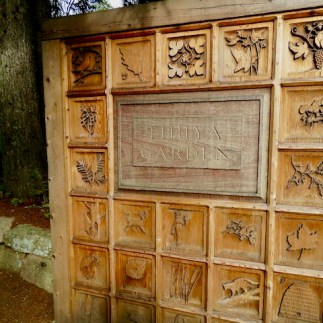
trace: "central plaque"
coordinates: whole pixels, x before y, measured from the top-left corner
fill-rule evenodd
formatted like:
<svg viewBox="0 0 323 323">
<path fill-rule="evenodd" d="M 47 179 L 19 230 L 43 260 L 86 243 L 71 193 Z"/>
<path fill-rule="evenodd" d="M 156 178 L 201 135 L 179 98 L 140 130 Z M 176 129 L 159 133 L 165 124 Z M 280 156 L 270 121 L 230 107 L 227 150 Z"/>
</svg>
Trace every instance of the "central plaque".
<svg viewBox="0 0 323 323">
<path fill-rule="evenodd" d="M 167 94 L 121 97 L 117 97 L 115 106 L 117 118 L 116 127 L 117 134 L 118 174 L 118 189 L 127 189 L 204 193 L 253 196 L 264 198 L 266 189 L 268 138 L 269 103 L 270 91 L 265 90 L 230 91 L 177 94 Z"/>
</svg>

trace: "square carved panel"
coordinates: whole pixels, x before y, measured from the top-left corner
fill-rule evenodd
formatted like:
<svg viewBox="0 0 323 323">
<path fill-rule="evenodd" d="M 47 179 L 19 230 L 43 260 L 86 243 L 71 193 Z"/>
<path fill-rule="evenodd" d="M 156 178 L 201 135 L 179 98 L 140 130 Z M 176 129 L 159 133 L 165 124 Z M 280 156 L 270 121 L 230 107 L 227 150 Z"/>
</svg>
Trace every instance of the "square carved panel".
<svg viewBox="0 0 323 323">
<path fill-rule="evenodd" d="M 196 314 L 178 311 L 173 310 L 165 308 L 163 308 L 162 315 L 162 322 L 169 323 L 167 322 L 172 322 L 178 323 L 176 322 L 191 323 L 202 323 L 206 322 L 205 317 Z"/>
<path fill-rule="evenodd" d="M 73 294 L 74 294 L 74 314 L 73 312 L 74 317 L 73 322 L 82 323 L 87 323 L 92 322 L 99 323 L 106 323 L 111 322 L 110 317 L 110 310 L 109 299 L 100 295 L 90 294 L 92 293 L 86 293 L 82 291 L 75 290 Z"/>
<path fill-rule="evenodd" d="M 145 298 L 152 299 L 155 297 L 155 257 L 151 255 L 120 251 L 116 251 L 116 285 L 118 294 L 126 294 L 134 296 L 140 296 Z"/>
<path fill-rule="evenodd" d="M 176 252 L 205 256 L 207 252 L 207 240 L 208 232 L 207 228 L 208 218 L 208 208 L 206 207 L 186 205 L 168 204 L 163 204 L 162 207 L 163 248 L 165 251 Z"/>
<path fill-rule="evenodd" d="M 105 196 L 108 188 L 108 160 L 107 151 L 104 149 L 71 149 L 71 182 L 72 190 L 82 193 L 99 193 Z"/>
<path fill-rule="evenodd" d="M 75 279 L 76 285 L 86 285 L 92 288 L 100 288 L 109 289 L 109 255 L 107 250 L 102 248 L 91 247 L 80 245 L 74 245 L 75 269 Z"/>
<path fill-rule="evenodd" d="M 131 323 L 135 322 L 146 323 L 152 323 L 156 322 L 155 315 L 155 307 L 146 303 L 133 302 L 127 300 L 117 299 L 117 304 L 116 323 Z"/>
<path fill-rule="evenodd" d="M 322 323 L 323 317 L 322 305 L 323 293 L 323 280 L 301 276 L 297 276 L 285 274 L 274 274 L 274 291 L 273 295 L 274 305 L 273 307 L 274 311 L 274 322 L 279 322 L 283 323 L 288 322 L 299 322 Z"/>
<path fill-rule="evenodd" d="M 264 23 L 236 26 L 220 27 L 219 42 L 219 75 L 220 81 L 246 81 L 270 79 L 272 75 L 273 39 L 273 25 L 270 21 L 266 23 Z"/>
<path fill-rule="evenodd" d="M 115 217 L 115 241 L 117 245 L 123 245 L 129 247 L 139 247 L 151 249 L 155 248 L 155 204 L 153 203 L 116 200 L 114 209 Z"/>
<path fill-rule="evenodd" d="M 293 142 L 300 143 L 298 142 L 311 143 L 323 143 L 323 86 L 317 86 L 307 87 L 301 86 L 303 87 L 289 87 L 283 88 L 283 97 L 280 122 L 280 135 L 279 137 L 281 142 Z"/>
<path fill-rule="evenodd" d="M 108 242 L 108 204 L 107 200 L 102 199 L 86 198 L 80 197 L 76 197 L 72 199 L 73 229 L 73 237 L 77 239 L 88 241 Z"/>
<path fill-rule="evenodd" d="M 210 63 L 210 30 L 203 30 L 201 31 L 183 32 L 163 35 L 163 58 L 162 62 L 163 84 L 178 84 L 205 83 L 210 81 L 210 72 L 211 68 Z"/>
<path fill-rule="evenodd" d="M 264 262 L 265 252 L 266 215 L 266 212 L 251 210 L 227 209 L 219 209 L 216 209 L 214 228 L 214 236 L 216 237 L 214 245 L 215 251 L 215 257 L 227 258 L 250 261 Z"/>
<path fill-rule="evenodd" d="M 205 308 L 206 304 L 206 291 L 207 271 L 205 263 L 184 260 L 172 258 L 162 257 L 162 272 L 163 282 L 162 286 L 163 288 L 162 295 L 164 301 L 170 302 L 170 304 L 177 304 L 180 306 L 188 306 L 192 307 Z"/>
<path fill-rule="evenodd" d="M 284 28 L 283 59 L 283 76 L 286 78 L 314 78 L 323 76 L 323 68 L 322 70 L 323 56 L 322 25 L 323 17 L 317 17 L 287 20 L 285 21 Z"/>
<path fill-rule="evenodd" d="M 213 307 L 214 311 L 236 317 L 237 315 L 251 319 L 262 319 L 263 307 L 264 283 L 264 274 L 262 271 L 243 268 L 224 266 L 214 265 L 214 280 L 213 291 L 214 303 Z"/>
<path fill-rule="evenodd" d="M 113 67 L 112 71 L 113 75 L 113 87 L 140 87 L 153 86 L 155 82 L 155 41 L 154 36 L 149 36 L 145 37 L 139 37 L 126 39 L 112 40 L 112 55 Z"/>
<path fill-rule="evenodd" d="M 277 202 L 280 204 L 286 204 L 308 206 L 323 206 L 323 182 L 322 178 L 323 170 L 323 152 L 306 152 L 296 151 L 286 152 L 288 151 L 279 153 L 278 181 L 277 196 Z"/>
<path fill-rule="evenodd" d="M 67 48 L 68 72 L 68 78 L 69 90 L 75 91 L 82 90 L 88 90 L 105 89 L 105 77 L 106 73 L 105 69 L 105 45 L 103 41 L 101 42 L 83 43 L 68 45 Z"/>
<path fill-rule="evenodd" d="M 104 97 L 96 97 L 92 98 L 84 98 L 70 99 L 69 102 L 68 114 L 70 143 L 97 143 L 106 144 L 108 136 L 107 125 L 107 118 L 106 101 Z"/>
<path fill-rule="evenodd" d="M 275 249 L 276 253 L 275 258 L 275 264 L 290 266 L 301 268 L 305 268 L 323 270 L 323 220 L 322 216 L 318 216 L 303 214 L 277 213 L 276 216 L 276 241 L 277 245 Z"/>
</svg>

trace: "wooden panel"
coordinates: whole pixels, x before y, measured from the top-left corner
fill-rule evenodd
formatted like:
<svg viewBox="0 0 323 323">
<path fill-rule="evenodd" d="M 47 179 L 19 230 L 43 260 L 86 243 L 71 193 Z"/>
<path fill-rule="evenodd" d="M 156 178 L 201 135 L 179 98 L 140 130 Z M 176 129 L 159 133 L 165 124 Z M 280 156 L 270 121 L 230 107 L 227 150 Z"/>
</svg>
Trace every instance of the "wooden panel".
<svg viewBox="0 0 323 323">
<path fill-rule="evenodd" d="M 147 37 L 139 37 L 128 39 L 114 40 L 112 43 L 113 79 L 113 87 L 136 87 L 151 86 L 154 84 L 155 76 L 155 41 L 153 36 L 149 36 Z"/>
<path fill-rule="evenodd" d="M 214 225 L 214 235 L 216 238 L 214 248 L 216 257 L 235 259 L 239 260 L 264 262 L 265 248 L 266 220 L 266 212 L 251 210 L 227 209 L 216 209 L 216 213 Z"/>
<path fill-rule="evenodd" d="M 270 1 L 266 0 L 244 0 L 227 2 L 227 0 L 202 0 L 198 2 L 195 0 L 178 0 L 174 1 L 166 1 L 144 5 L 125 8 L 87 14 L 85 19 L 81 16 L 64 17 L 59 19 L 48 19 L 42 25 L 42 34 L 44 39 L 51 39 L 84 35 L 90 35 L 140 29 L 154 27 L 177 25 L 181 24 L 247 16 L 277 12 L 319 7 L 323 7 L 321 0 L 298 0 L 288 1 L 274 0 Z"/>
<path fill-rule="evenodd" d="M 116 323 L 127 323 L 138 322 L 151 323 L 155 322 L 155 307 L 146 303 L 145 304 L 137 302 L 127 301 L 128 300 L 117 299 L 117 309 L 116 316 L 117 314 Z"/>
<path fill-rule="evenodd" d="M 163 84 L 176 84 L 203 83 L 210 81 L 210 33 L 208 29 L 204 31 L 199 31 L 168 34 L 163 35 L 163 60 L 162 64 L 163 72 Z"/>
<path fill-rule="evenodd" d="M 323 281 L 318 279 L 282 274 L 275 274 L 274 281 L 274 314 L 275 312 L 274 322 L 300 322 L 321 323 L 323 319 L 322 303 L 323 295 Z"/>
<path fill-rule="evenodd" d="M 162 206 L 163 249 L 166 251 L 205 256 L 207 251 L 207 237 L 208 231 L 207 227 L 208 219 L 208 207 L 201 207 L 186 205 L 166 204 Z"/>
<path fill-rule="evenodd" d="M 75 300 L 74 323 L 105 323 L 110 322 L 109 300 L 106 298 L 98 295 L 86 293 L 81 291 L 74 291 Z"/>
<path fill-rule="evenodd" d="M 314 18 L 298 19 L 286 21 L 284 28 L 284 61 L 283 76 L 287 78 L 309 78 L 322 77 L 323 75 L 322 69 L 323 57 L 323 45 L 321 42 L 321 29 L 320 22 L 322 21 L 322 17 L 316 17 Z"/>
<path fill-rule="evenodd" d="M 249 269 L 215 265 L 214 272 L 214 303 L 213 307 L 214 311 L 236 317 L 236 315 L 250 319 L 261 319 L 263 310 L 264 278 L 263 272 Z"/>
<path fill-rule="evenodd" d="M 71 182 L 72 190 L 84 193 L 92 192 L 95 193 L 101 193 L 102 195 L 106 194 L 108 185 L 107 175 L 108 165 L 108 161 L 107 154 L 106 150 L 100 149 L 95 150 L 87 149 L 72 149 L 71 152 Z"/>
<path fill-rule="evenodd" d="M 276 213 L 276 241 L 277 245 L 276 250 L 276 259 L 275 263 L 282 265 L 312 269 L 323 270 L 323 234 L 323 218 L 319 216 L 311 216 L 307 214 Z"/>
<path fill-rule="evenodd" d="M 145 298 L 152 299 L 155 297 L 155 261 L 154 256 L 128 252 L 118 251 L 116 253 L 116 281 L 117 293 L 122 294 L 137 295 Z"/>
<path fill-rule="evenodd" d="M 103 144 L 107 142 L 107 121 L 106 102 L 105 97 L 98 97 L 94 98 L 81 98 L 73 99 L 69 100 L 68 118 L 69 122 L 70 138 L 70 143 L 79 143 L 94 144 L 99 143 Z"/>
<path fill-rule="evenodd" d="M 207 264 L 193 261 L 189 261 L 164 257 L 162 259 L 162 276 L 163 282 L 162 289 L 163 300 L 170 302 L 172 307 L 174 303 L 184 308 L 188 306 L 192 307 L 205 308 L 206 304 L 206 280 L 207 276 L 206 265 Z"/>
<path fill-rule="evenodd" d="M 120 200 L 116 201 L 114 210 L 115 216 L 115 244 L 130 247 L 146 248 L 151 249 L 155 247 L 155 203 L 146 203 Z"/>
<path fill-rule="evenodd" d="M 169 323 L 177 323 L 181 322 L 190 323 L 204 323 L 206 319 L 202 316 L 194 314 L 178 311 L 173 310 L 164 308 L 162 313 L 162 322 Z"/>
<path fill-rule="evenodd" d="M 279 167 L 278 198 L 277 197 L 278 203 L 282 204 L 301 205 L 306 206 L 310 205 L 315 206 L 323 206 L 323 200 L 322 168 L 323 154 L 320 152 L 302 152 L 296 151 L 294 152 L 281 152 L 279 155 Z"/>
<path fill-rule="evenodd" d="M 273 48 L 272 44 L 273 38 L 273 23 L 262 23 L 258 24 L 236 26 L 224 27 L 220 28 L 219 45 L 219 65 L 220 81 L 237 81 L 271 79 L 272 63 L 272 52 Z"/>
<path fill-rule="evenodd" d="M 132 96 L 125 99 L 120 97 L 116 100 L 117 126 L 118 183 L 118 188 L 184 192 L 198 192 L 265 197 L 266 184 L 269 96 L 268 90 L 250 90 L 246 91 L 188 94 L 183 99 L 183 95 L 160 95 L 141 97 Z"/>
<path fill-rule="evenodd" d="M 91 43 L 84 43 L 74 44 L 67 47 L 68 55 L 68 76 L 69 90 L 85 90 L 104 89 L 105 85 L 105 47 L 104 42 L 95 42 Z"/>
<path fill-rule="evenodd" d="M 307 87 L 301 87 L 283 88 L 283 98 L 280 125 L 280 141 L 284 142 L 323 143 L 323 93 L 322 95 L 323 87 L 319 86 Z"/>
</svg>

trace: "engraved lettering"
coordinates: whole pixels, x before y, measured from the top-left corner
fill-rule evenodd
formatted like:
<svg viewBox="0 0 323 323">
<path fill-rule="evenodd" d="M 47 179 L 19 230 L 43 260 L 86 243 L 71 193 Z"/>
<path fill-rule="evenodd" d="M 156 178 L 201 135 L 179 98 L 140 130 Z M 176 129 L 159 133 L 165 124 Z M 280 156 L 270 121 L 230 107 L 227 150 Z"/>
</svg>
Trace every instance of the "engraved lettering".
<svg viewBox="0 0 323 323">
<path fill-rule="evenodd" d="M 208 136 L 208 140 L 209 139 L 215 136 L 215 138 L 221 139 L 221 138 L 216 128 L 215 127 L 214 125 Z"/>
<path fill-rule="evenodd" d="M 141 151 L 141 156 L 145 159 L 150 159 L 151 157 L 151 148 L 149 146 L 145 146 Z"/>
<path fill-rule="evenodd" d="M 160 147 L 156 156 L 157 160 L 159 156 L 160 156 L 166 160 L 167 158 L 163 149 L 161 148 L 163 147 Z"/>
</svg>

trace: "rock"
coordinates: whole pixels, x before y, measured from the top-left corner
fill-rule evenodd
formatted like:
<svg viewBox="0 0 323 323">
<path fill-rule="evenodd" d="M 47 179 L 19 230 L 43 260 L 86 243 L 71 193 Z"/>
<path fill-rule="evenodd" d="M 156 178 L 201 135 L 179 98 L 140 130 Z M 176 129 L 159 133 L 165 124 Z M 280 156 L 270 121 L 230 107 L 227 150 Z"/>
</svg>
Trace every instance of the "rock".
<svg viewBox="0 0 323 323">
<path fill-rule="evenodd" d="M 33 254 L 38 256 L 51 258 L 52 254 L 52 248 L 51 243 L 50 230 L 38 228 L 28 224 L 21 224 L 10 230 L 5 232 L 3 238 L 5 244 L 15 250 L 20 252 Z"/>
<path fill-rule="evenodd" d="M 52 265 L 52 260 L 47 258 L 40 257 L 35 255 L 29 254 L 26 258 L 23 264 L 20 274 L 21 278 L 22 278 L 30 283 L 35 285 L 45 290 L 50 293 L 53 293 L 53 288 Z"/>
<path fill-rule="evenodd" d="M 9 248 L 4 245 L 0 245 L 0 270 L 5 270 L 17 273 L 20 273 L 23 263 L 23 262 L 26 257 L 27 256 L 23 253 L 22 253 L 15 251 L 10 248 Z"/>
<path fill-rule="evenodd" d="M 0 243 L 3 243 L 3 233 L 9 230 L 10 230 L 11 227 L 14 220 L 14 217 L 7 217 L 3 216 L 1 217 L 0 218 Z"/>
</svg>

